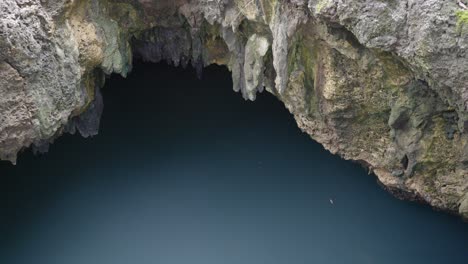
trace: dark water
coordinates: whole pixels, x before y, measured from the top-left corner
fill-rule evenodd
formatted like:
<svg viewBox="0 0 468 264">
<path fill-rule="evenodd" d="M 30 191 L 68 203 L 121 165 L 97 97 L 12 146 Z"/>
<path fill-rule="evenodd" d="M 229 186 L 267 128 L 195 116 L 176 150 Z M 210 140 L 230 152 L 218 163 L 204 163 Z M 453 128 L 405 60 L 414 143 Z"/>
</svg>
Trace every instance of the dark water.
<svg viewBox="0 0 468 264">
<path fill-rule="evenodd" d="M 427 207 L 394 199 L 377 185 L 374 178 L 357 165 L 333 156 L 300 132 L 282 104 L 269 94 L 263 93 L 255 103 L 245 102 L 240 95 L 232 92 L 229 74 L 222 68 L 212 67 L 205 71 L 203 80 L 197 80 L 194 73 L 161 65 L 145 65 L 139 64 L 127 80 L 115 76 L 108 81 L 104 91 L 105 106 L 100 135 L 91 139 L 68 135 L 57 140 L 48 154 L 36 157 L 29 153 L 21 154 L 18 167 L 0 163 L 1 214 L 0 219 L 0 264 L 119 264 L 123 263 L 192 264 L 264 264 L 431 263 L 468 264 L 468 225 L 455 217 L 433 211 Z"/>
</svg>

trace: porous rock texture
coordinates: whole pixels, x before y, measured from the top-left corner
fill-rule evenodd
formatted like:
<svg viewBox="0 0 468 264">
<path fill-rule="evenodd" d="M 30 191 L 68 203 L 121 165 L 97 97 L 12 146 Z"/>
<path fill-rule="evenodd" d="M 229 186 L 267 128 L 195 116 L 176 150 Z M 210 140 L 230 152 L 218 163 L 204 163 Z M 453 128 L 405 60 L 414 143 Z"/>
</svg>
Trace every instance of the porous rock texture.
<svg viewBox="0 0 468 264">
<path fill-rule="evenodd" d="M 192 65 L 200 75 L 203 67 L 213 63 L 227 66 L 232 73 L 234 90 L 241 92 L 244 98 L 251 100 L 264 89 L 277 96 L 294 116 L 300 128 L 333 153 L 362 164 L 377 176 L 382 185 L 398 197 L 425 202 L 439 209 L 457 213 L 468 219 L 468 27 L 467 12 L 458 5 L 457 0 L 1 0 L 0 5 L 0 158 L 15 162 L 17 153 L 24 148 L 32 146 L 39 150 L 45 150 L 49 142 L 62 133 L 79 131 L 84 137 L 97 134 L 102 106 L 99 90 L 108 74 L 117 73 L 124 76 L 130 72 L 133 55 L 152 62 L 164 60 L 175 65 Z"/>
</svg>

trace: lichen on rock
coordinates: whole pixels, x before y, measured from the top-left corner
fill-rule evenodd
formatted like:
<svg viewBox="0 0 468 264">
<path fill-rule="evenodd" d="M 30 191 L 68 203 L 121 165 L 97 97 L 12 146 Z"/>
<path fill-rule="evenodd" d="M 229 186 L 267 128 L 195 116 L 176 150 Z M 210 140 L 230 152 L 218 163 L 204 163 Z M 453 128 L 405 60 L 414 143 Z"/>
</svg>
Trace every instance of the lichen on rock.
<svg viewBox="0 0 468 264">
<path fill-rule="evenodd" d="M 17 152 L 32 145 L 41 149 L 62 133 L 80 131 L 85 137 L 97 134 L 102 103 L 99 91 L 105 75 L 116 73 L 126 76 L 131 70 L 133 57 L 154 62 L 162 61 L 183 66 L 192 65 L 201 76 L 203 67 L 213 63 L 224 65 L 232 72 L 233 88 L 247 100 L 254 100 L 257 93 L 265 89 L 279 98 L 294 116 L 300 128 L 330 151 L 346 159 L 358 162 L 376 174 L 383 186 L 398 197 L 425 202 L 439 209 L 446 210 L 468 218 L 468 74 L 468 35 L 465 30 L 467 21 L 466 10 L 460 10 L 455 1 L 424 0 L 400 1 L 355 0 L 351 1 L 327 0 L 191 0 L 158 1 L 154 0 L 78 0 L 74 1 L 4 0 L 0 2 L 0 139 L 0 158 L 15 161 Z"/>
<path fill-rule="evenodd" d="M 464 25 L 468 24 L 468 10 L 458 10 L 456 11 L 457 21 L 457 26 L 460 31 Z"/>
</svg>

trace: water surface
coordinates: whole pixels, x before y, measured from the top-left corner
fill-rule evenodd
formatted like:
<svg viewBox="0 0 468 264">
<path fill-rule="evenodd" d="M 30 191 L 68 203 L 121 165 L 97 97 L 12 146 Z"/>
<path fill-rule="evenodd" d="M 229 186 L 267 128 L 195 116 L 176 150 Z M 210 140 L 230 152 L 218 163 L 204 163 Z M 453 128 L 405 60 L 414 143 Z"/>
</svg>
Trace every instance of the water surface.
<svg viewBox="0 0 468 264">
<path fill-rule="evenodd" d="M 280 102 L 265 92 L 253 103 L 244 101 L 240 95 L 233 92 L 229 74 L 224 68 L 212 67 L 206 69 L 202 80 L 197 80 L 193 71 L 163 65 L 137 64 L 132 74 L 126 79 L 116 76 L 108 80 L 104 92 L 105 105 L 100 134 L 90 139 L 67 135 L 57 140 L 47 155 L 35 156 L 28 152 L 21 154 L 17 166 L 0 163 L 0 264 L 150 264 L 353 264 L 435 263 L 468 264 L 468 225 L 456 217 L 434 211 L 427 207 L 397 200 L 380 188 L 373 177 L 359 166 L 331 155 L 297 128 L 293 119 Z"/>
</svg>

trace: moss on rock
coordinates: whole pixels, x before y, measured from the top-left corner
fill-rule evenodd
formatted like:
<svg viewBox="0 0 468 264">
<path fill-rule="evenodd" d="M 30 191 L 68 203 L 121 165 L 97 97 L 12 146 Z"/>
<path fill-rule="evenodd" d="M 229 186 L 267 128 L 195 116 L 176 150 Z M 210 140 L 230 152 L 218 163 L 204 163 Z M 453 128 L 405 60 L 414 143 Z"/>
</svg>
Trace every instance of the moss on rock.
<svg viewBox="0 0 468 264">
<path fill-rule="evenodd" d="M 462 30 L 463 26 L 467 24 L 468 24 L 468 10 L 459 10 L 456 12 L 457 22 L 457 30 Z"/>
</svg>

